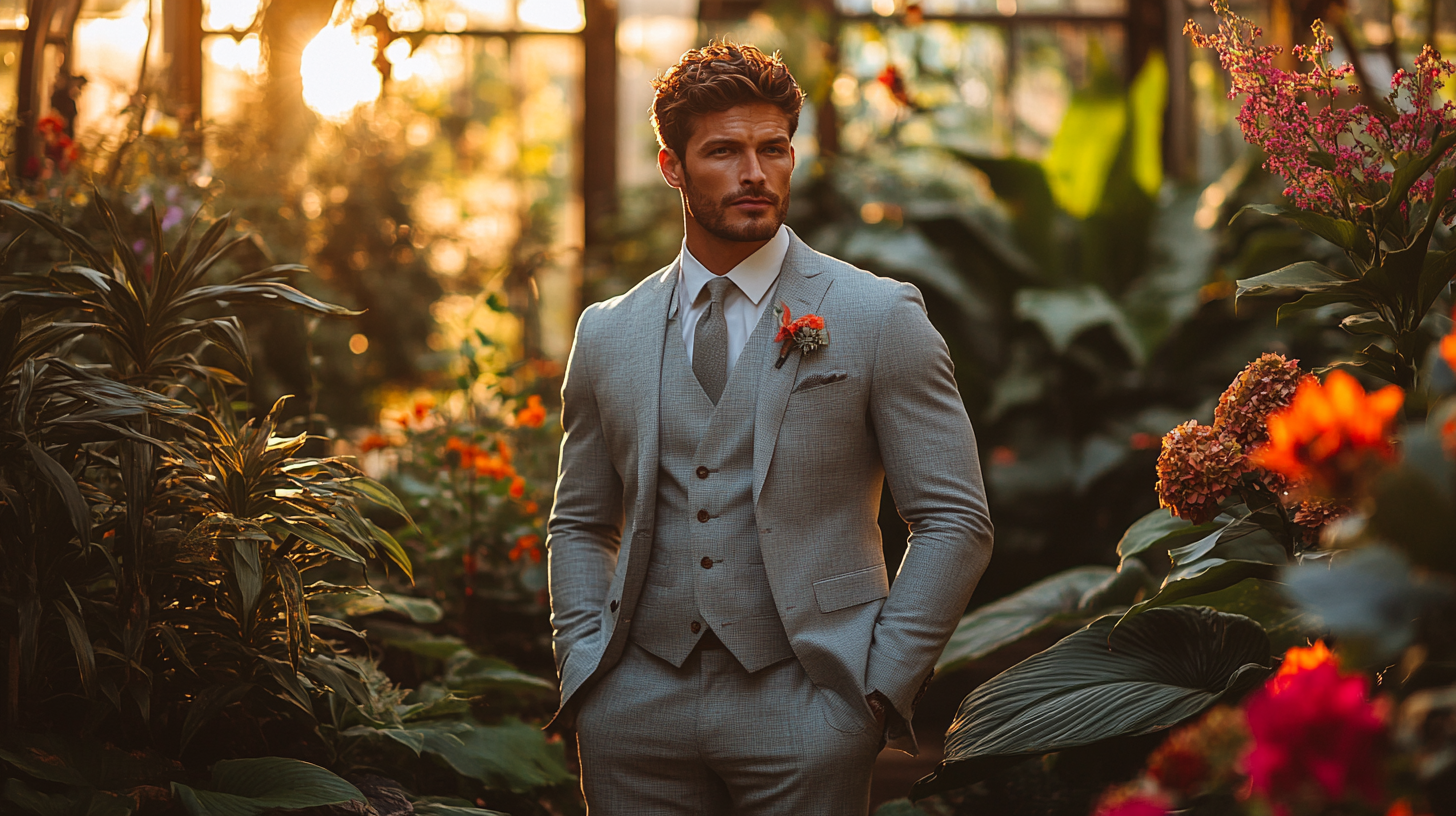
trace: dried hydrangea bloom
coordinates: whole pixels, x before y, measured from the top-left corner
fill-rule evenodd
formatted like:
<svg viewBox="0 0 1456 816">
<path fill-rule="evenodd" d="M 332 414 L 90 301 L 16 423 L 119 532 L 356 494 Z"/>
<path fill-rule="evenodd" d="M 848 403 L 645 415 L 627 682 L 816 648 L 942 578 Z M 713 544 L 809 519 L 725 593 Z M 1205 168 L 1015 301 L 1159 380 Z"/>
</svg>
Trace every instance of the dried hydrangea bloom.
<svg viewBox="0 0 1456 816">
<path fill-rule="evenodd" d="M 1301 373 L 1297 360 L 1288 360 L 1280 354 L 1266 353 L 1248 365 L 1231 383 L 1220 398 L 1215 413 L 1214 426 L 1233 438 L 1245 449 L 1250 449 L 1263 443 L 1268 437 L 1266 421 L 1270 414 L 1286 407 L 1292 402 L 1299 383 L 1308 375 Z"/>
<path fill-rule="evenodd" d="M 1218 504 L 1231 493 L 1246 467 L 1244 450 L 1238 442 L 1212 426 L 1200 425 L 1195 419 L 1173 428 L 1163 439 L 1162 448 L 1157 465 L 1157 490 L 1161 506 L 1167 508 L 1177 516 L 1198 524 L 1212 520 L 1218 513 Z"/>
<path fill-rule="evenodd" d="M 1350 512 L 1350 507 L 1344 503 L 1322 498 L 1311 498 L 1300 502 L 1292 520 L 1298 525 L 1312 531 L 1316 532 L 1329 522 L 1344 516 Z"/>
</svg>

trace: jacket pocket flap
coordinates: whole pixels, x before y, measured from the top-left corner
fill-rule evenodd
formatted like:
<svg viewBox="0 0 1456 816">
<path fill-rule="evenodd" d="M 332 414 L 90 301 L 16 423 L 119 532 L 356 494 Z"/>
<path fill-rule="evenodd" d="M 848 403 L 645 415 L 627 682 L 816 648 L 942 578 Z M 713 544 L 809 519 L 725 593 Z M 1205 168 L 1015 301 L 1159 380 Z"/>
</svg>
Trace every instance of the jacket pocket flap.
<svg viewBox="0 0 1456 816">
<path fill-rule="evenodd" d="M 884 566 L 875 566 L 819 581 L 813 584 L 816 600 L 822 613 L 827 613 L 887 597 L 889 589 L 888 575 Z"/>
</svg>

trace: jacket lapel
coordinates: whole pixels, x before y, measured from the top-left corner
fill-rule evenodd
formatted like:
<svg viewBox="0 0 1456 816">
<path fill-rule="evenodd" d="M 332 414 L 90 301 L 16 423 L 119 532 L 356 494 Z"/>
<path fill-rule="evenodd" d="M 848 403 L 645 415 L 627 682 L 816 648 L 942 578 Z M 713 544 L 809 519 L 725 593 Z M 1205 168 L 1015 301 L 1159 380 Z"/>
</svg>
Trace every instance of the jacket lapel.
<svg viewBox="0 0 1456 816">
<path fill-rule="evenodd" d="M 623 381 L 636 390 L 637 448 L 637 504 L 633 513 L 639 530 L 650 530 L 656 499 L 656 481 L 659 465 L 659 413 L 662 364 L 668 317 L 676 308 L 676 286 L 679 264 L 675 262 L 653 277 L 630 320 L 632 337 L 629 347 L 634 350 L 629 358 L 627 375 Z"/>
<path fill-rule="evenodd" d="M 754 430 L 753 483 L 753 502 L 757 505 L 771 463 L 783 417 L 802 356 L 798 350 L 791 350 L 783 366 L 776 369 L 769 361 L 760 379 Z M 818 309 L 831 284 L 831 276 L 820 274 L 824 271 L 817 254 L 791 232 L 791 244 L 783 264 L 776 289 L 772 294 L 774 306 L 786 303 L 794 319 Z M 777 361 L 780 345 L 774 344 L 771 361 Z M 832 321 L 827 327 L 833 337 Z"/>
</svg>

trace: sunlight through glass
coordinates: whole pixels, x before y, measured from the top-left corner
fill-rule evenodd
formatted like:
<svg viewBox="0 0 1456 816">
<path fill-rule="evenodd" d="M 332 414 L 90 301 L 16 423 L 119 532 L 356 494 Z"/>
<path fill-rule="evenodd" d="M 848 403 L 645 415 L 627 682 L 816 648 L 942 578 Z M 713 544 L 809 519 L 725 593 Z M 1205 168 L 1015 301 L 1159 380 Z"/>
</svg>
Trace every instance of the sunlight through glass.
<svg viewBox="0 0 1456 816">
<path fill-rule="evenodd" d="M 205 29 L 213 31 L 238 30 L 247 29 L 252 25 L 261 4 L 260 0 L 207 0 L 205 11 Z"/>
<path fill-rule="evenodd" d="M 550 31 L 578 31 L 584 26 L 584 17 L 579 0 L 521 0 L 517 10 L 518 19 L 525 28 Z"/>
<path fill-rule="evenodd" d="M 257 34 L 248 34 L 240 40 L 234 41 L 230 36 L 222 35 L 213 37 L 208 44 L 208 56 L 219 67 L 241 71 L 253 77 L 259 76 L 263 69 L 260 40 Z"/>
<path fill-rule="evenodd" d="M 347 25 L 324 28 L 304 49 L 300 64 L 304 100 L 308 107 L 326 119 L 337 122 L 347 120 L 357 107 L 376 101 L 382 90 L 382 77 L 374 64 L 377 40 L 373 34 L 354 34 Z"/>
</svg>

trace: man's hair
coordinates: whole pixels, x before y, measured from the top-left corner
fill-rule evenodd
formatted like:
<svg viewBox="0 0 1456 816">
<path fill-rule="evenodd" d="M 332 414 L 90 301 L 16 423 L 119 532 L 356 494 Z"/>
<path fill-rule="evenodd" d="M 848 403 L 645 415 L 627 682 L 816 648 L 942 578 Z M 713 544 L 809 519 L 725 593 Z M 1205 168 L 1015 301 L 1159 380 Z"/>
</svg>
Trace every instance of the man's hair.
<svg viewBox="0 0 1456 816">
<path fill-rule="evenodd" d="M 787 114 L 790 137 L 796 132 L 804 94 L 777 52 L 770 57 L 752 45 L 741 45 L 724 39 L 710 42 L 706 47 L 687 51 L 674 66 L 652 82 L 655 92 L 651 119 L 660 146 L 672 150 L 682 159 L 696 117 L 727 110 L 740 104 L 771 103 Z"/>
</svg>

